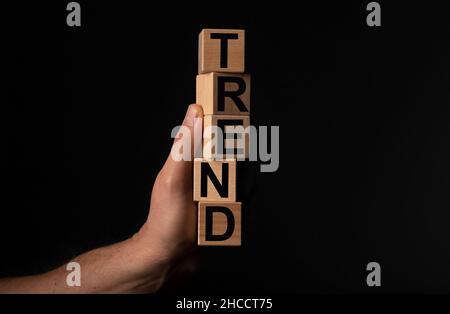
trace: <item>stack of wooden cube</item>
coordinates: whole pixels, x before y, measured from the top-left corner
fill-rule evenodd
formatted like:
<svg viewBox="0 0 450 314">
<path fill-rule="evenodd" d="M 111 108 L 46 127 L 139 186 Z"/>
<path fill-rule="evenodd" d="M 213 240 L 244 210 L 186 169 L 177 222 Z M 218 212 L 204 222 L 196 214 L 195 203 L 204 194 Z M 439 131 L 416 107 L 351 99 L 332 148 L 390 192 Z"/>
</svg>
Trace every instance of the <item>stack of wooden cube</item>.
<svg viewBox="0 0 450 314">
<path fill-rule="evenodd" d="M 250 76 L 245 73 L 245 30 L 213 29 L 203 29 L 199 36 L 199 73 L 196 80 L 196 103 L 203 107 L 204 115 L 203 126 L 204 130 L 202 158 L 195 158 L 194 163 L 194 201 L 198 201 L 198 245 L 223 246 L 241 246 L 241 203 L 236 201 L 236 163 L 240 160 L 248 158 L 249 148 L 249 133 L 233 133 L 231 140 L 227 135 L 227 128 L 241 126 L 246 129 L 250 124 L 249 116 L 250 110 Z M 222 138 L 215 136 L 210 129 L 215 126 L 220 128 L 224 134 Z"/>
</svg>

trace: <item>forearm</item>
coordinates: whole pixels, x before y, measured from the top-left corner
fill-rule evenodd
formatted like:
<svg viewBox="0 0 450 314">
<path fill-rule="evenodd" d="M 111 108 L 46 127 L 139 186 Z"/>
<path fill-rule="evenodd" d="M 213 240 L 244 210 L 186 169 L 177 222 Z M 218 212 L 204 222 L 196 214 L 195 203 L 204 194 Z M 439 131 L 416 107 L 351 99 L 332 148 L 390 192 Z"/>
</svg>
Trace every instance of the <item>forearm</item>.
<svg viewBox="0 0 450 314">
<path fill-rule="evenodd" d="M 66 281 L 70 271 L 66 270 L 66 265 L 41 275 L 0 279 L 0 293 L 128 293 L 155 292 L 162 284 L 168 271 L 167 263 L 156 254 L 151 252 L 151 244 L 144 248 L 139 235 L 119 243 L 87 252 L 72 260 L 80 265 L 81 275 L 80 286 L 70 287 Z"/>
<path fill-rule="evenodd" d="M 196 240 L 197 214 L 197 204 L 192 201 L 192 162 L 176 161 L 170 155 L 164 166 L 160 171 L 153 187 L 148 220 L 137 234 L 128 240 L 109 246 L 90 251 L 73 260 L 79 264 L 81 269 L 81 285 L 72 287 L 67 284 L 67 278 L 70 273 L 64 265 L 50 272 L 40 275 L 15 278 L 0 279 L 0 293 L 126 293 L 155 292 L 167 279 L 169 272 L 172 277 L 185 271 L 191 272 L 193 268 L 189 259 L 194 244 Z M 194 127 L 200 120 L 200 129 L 203 115 L 202 107 L 198 105 L 190 105 L 182 125 L 189 129 L 190 134 L 194 134 Z M 195 149 L 191 141 L 191 161 Z"/>
</svg>

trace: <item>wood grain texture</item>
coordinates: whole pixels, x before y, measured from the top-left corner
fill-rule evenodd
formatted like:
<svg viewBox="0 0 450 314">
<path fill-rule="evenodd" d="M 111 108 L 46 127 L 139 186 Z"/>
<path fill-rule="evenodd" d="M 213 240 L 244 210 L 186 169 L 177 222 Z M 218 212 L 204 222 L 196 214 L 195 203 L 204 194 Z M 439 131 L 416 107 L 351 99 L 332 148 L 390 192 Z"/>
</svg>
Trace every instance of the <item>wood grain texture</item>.
<svg viewBox="0 0 450 314">
<path fill-rule="evenodd" d="M 222 160 L 223 159 L 236 159 L 239 161 L 245 160 L 249 158 L 250 138 L 249 133 L 244 131 L 250 126 L 250 118 L 247 116 L 225 115 L 204 115 L 203 126 L 204 130 L 203 137 L 203 157 L 206 159 Z M 218 126 L 220 121 L 227 123 L 227 121 L 233 122 L 242 121 L 243 130 L 237 129 L 233 131 L 238 131 L 240 132 L 231 132 L 226 126 L 223 132 L 223 137 L 226 138 L 225 132 L 229 132 L 231 136 L 235 133 L 239 134 L 242 140 L 225 140 L 223 144 L 223 152 L 217 150 L 220 138 L 215 135 L 215 130 L 210 127 Z M 224 149 L 232 150 L 237 147 L 239 151 L 236 153 L 229 153 Z M 239 124 L 236 124 L 237 127 Z"/>
<path fill-rule="evenodd" d="M 197 239 L 198 245 L 205 246 L 241 246 L 241 203 L 237 202 L 200 202 L 198 205 L 198 237 Z M 206 235 L 207 227 L 206 213 L 208 207 L 225 207 L 232 213 L 234 226 L 233 227 L 233 231 L 229 237 L 220 241 L 208 239 Z M 220 212 L 215 212 L 213 215 L 211 230 L 213 235 L 221 235 L 225 234 L 228 227 L 229 222 L 226 215 Z"/>
<path fill-rule="evenodd" d="M 219 72 L 224 72 L 241 73 L 245 72 L 245 30 L 225 29 L 203 29 L 199 35 L 198 60 L 198 73 Z M 217 33 L 226 34 L 237 34 L 238 38 L 236 39 L 228 40 L 227 59 L 227 67 L 221 67 L 221 39 L 211 39 L 211 34 Z"/>
<path fill-rule="evenodd" d="M 196 103 L 202 105 L 204 115 L 250 115 L 250 105 L 251 83 L 251 79 L 249 74 L 230 74 L 211 72 L 213 73 L 201 74 L 197 75 L 196 90 Z M 247 111 L 242 111 L 231 97 L 223 97 L 224 106 L 223 110 L 220 110 L 219 105 L 219 96 L 221 96 L 219 92 L 218 83 L 220 77 L 236 78 L 241 79 L 245 82 L 245 90 L 241 95 L 237 96 L 242 102 L 246 110 Z M 238 91 L 239 85 L 233 82 L 226 82 L 224 85 L 225 92 L 233 92 Z"/>
<path fill-rule="evenodd" d="M 194 180 L 193 185 L 194 201 L 223 201 L 232 202 L 236 201 L 236 160 L 222 160 L 220 161 L 197 158 L 194 161 Z M 206 176 L 206 173 L 202 173 L 202 164 L 205 163 L 205 168 L 210 168 L 217 179 L 222 186 L 227 187 L 227 195 L 222 197 L 214 185 L 210 177 L 206 177 L 206 195 L 201 196 L 201 186 L 202 176 Z M 222 170 L 223 168 L 223 164 L 227 164 L 228 169 L 227 174 L 229 179 L 223 182 Z"/>
</svg>

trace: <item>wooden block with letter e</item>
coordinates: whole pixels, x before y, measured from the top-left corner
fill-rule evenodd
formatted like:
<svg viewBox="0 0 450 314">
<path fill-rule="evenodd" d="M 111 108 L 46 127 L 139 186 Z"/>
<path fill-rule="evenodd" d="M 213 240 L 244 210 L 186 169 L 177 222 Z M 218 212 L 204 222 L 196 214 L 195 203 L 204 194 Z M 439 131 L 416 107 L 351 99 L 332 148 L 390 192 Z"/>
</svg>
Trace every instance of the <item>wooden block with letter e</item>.
<svg viewBox="0 0 450 314">
<path fill-rule="evenodd" d="M 206 159 L 213 159 L 217 160 L 226 159 L 234 159 L 243 160 L 248 159 L 249 155 L 250 142 L 250 137 L 248 128 L 250 124 L 250 120 L 249 116 L 228 115 L 209 115 L 204 116 L 203 125 L 204 129 L 203 146 L 203 157 Z M 220 134 L 214 127 L 221 130 Z"/>
<path fill-rule="evenodd" d="M 198 245 L 207 246 L 241 246 L 241 203 L 237 202 L 211 202 L 199 202 L 198 207 Z"/>
<path fill-rule="evenodd" d="M 244 53 L 245 49 L 245 30 L 219 29 L 203 29 L 199 35 L 199 44 L 198 73 L 216 72 L 224 72 L 243 73 L 245 70 L 245 57 Z"/>
<path fill-rule="evenodd" d="M 196 103 L 201 104 L 205 115 L 250 115 L 250 75 L 246 74 L 229 74 L 212 72 L 214 73 L 201 74 L 197 75 L 196 82 Z"/>
<path fill-rule="evenodd" d="M 236 202 L 236 160 L 207 160 L 199 158 L 194 159 L 194 201 Z"/>
</svg>

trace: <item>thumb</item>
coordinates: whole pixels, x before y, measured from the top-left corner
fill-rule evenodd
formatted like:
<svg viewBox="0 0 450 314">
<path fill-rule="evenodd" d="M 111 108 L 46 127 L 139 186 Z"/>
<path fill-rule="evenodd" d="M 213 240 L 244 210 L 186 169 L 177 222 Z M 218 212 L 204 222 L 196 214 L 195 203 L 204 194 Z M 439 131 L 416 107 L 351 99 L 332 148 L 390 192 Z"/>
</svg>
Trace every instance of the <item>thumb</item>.
<svg viewBox="0 0 450 314">
<path fill-rule="evenodd" d="M 163 168 L 164 175 L 168 175 L 176 182 L 180 182 L 177 180 L 189 179 L 191 182 L 192 170 L 192 163 L 195 150 L 199 148 L 194 146 L 201 144 L 203 110 L 201 106 L 197 104 L 191 104 L 188 108 L 182 124 L 182 127 L 175 138 L 170 155 L 169 155 Z M 178 161 L 173 158 L 174 150 L 179 150 L 179 144 L 186 145 L 190 145 L 190 160 L 182 160 Z M 200 139 L 197 139 L 198 144 L 194 139 L 195 134 L 199 132 Z M 190 143 L 177 143 L 181 140 L 185 141 L 190 139 Z M 190 135 L 188 139 L 182 137 L 187 135 Z"/>
</svg>

